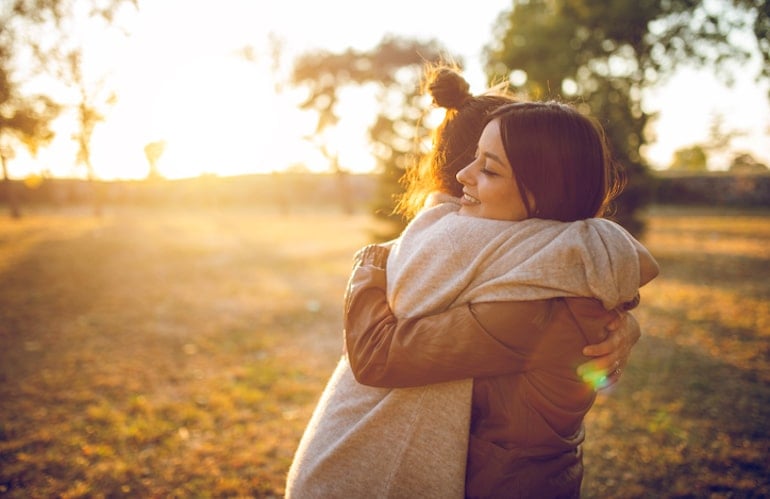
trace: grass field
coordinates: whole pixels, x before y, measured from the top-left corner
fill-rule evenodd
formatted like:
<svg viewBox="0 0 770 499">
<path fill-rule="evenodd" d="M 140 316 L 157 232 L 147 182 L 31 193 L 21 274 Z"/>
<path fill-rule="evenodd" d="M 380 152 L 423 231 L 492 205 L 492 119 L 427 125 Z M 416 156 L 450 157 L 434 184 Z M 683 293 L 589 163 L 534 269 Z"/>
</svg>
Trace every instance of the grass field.
<svg viewBox="0 0 770 499">
<path fill-rule="evenodd" d="M 316 400 L 341 351 L 341 299 L 354 251 L 367 242 L 374 227 L 371 218 L 330 213 L 272 214 L 257 209 L 163 210 L 135 209 L 107 210 L 100 219 L 78 211 L 29 213 L 19 221 L 0 218 L 0 497 L 189 497 L 281 497 L 292 454 Z M 587 422 L 585 497 L 770 497 L 770 212 L 747 214 L 689 210 L 651 209 L 646 242 L 661 263 L 662 275 L 644 290 L 637 317 L 645 330 L 620 384 L 600 397 Z"/>
</svg>

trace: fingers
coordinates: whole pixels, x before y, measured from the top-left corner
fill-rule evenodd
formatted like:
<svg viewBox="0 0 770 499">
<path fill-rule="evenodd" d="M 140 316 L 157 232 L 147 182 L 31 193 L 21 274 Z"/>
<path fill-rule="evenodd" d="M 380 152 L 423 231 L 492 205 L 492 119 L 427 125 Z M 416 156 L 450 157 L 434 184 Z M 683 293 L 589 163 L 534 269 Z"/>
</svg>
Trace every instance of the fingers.
<svg viewBox="0 0 770 499">
<path fill-rule="evenodd" d="M 577 372 L 579 376 L 597 390 L 608 388 L 617 382 L 620 377 L 628 355 L 627 343 L 624 339 L 620 329 L 609 333 L 608 338 L 602 343 L 585 347 L 583 351 L 584 355 L 596 357 L 595 358 L 579 366 Z"/>
<path fill-rule="evenodd" d="M 620 333 L 624 329 L 615 329 L 609 331 L 607 338 L 602 342 L 597 344 L 585 346 L 582 351 L 583 355 L 590 357 L 598 357 L 610 354 L 616 351 L 621 347 L 622 341 Z M 622 319 L 620 324 L 623 324 Z"/>
<path fill-rule="evenodd" d="M 589 345 L 583 348 L 583 355 L 594 358 L 578 367 L 577 372 L 582 379 L 598 390 L 607 388 L 615 384 L 620 379 L 633 347 L 641 336 L 641 329 L 635 317 L 629 313 L 622 313 L 607 325 L 608 336 L 603 342 L 593 345 Z"/>
<path fill-rule="evenodd" d="M 616 331 L 622 327 L 626 318 L 627 313 L 620 313 L 604 328 L 609 332 Z"/>
</svg>

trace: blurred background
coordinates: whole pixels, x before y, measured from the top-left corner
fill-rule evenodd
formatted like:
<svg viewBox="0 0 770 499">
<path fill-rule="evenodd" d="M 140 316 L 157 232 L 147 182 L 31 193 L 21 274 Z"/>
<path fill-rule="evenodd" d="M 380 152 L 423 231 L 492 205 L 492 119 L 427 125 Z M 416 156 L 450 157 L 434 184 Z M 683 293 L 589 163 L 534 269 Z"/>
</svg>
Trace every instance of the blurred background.
<svg viewBox="0 0 770 499">
<path fill-rule="evenodd" d="M 764 0 L 630 1 L 487 0 L 473 4 L 398 0 L 377 4 L 344 1 L 0 0 L 0 159 L 2 163 L 0 230 L 0 496 L 282 496 L 284 476 L 301 433 L 340 352 L 340 303 L 353 253 L 363 244 L 396 236 L 406 221 L 391 214 L 401 175 L 429 149 L 429 132 L 442 118 L 419 88 L 425 63 L 448 60 L 461 66 L 475 94 L 502 83 L 526 99 L 564 99 L 600 119 L 630 183 L 618 201 L 616 218 L 646 243 L 662 264 L 662 275 L 643 291 L 638 317 L 645 331 L 621 385 L 599 398 L 587 424 L 585 497 L 759 497 L 769 495 L 770 335 L 770 8 Z"/>
<path fill-rule="evenodd" d="M 472 9 L 433 2 L 396 1 L 380 6 L 303 2 L 257 2 L 230 0 L 226 3 L 122 0 L 40 1 L 5 0 L 0 35 L 0 149 L 7 202 L 28 198 L 35 201 L 79 195 L 61 187 L 57 179 L 83 179 L 96 183 L 124 181 L 119 188 L 102 188 L 102 195 L 140 188 L 145 181 L 290 173 L 374 174 L 384 184 L 377 208 L 388 209 L 400 173 L 428 148 L 427 132 L 440 118 L 418 89 L 423 63 L 440 60 L 460 63 L 477 94 L 502 81 L 526 99 L 566 99 L 601 119 L 608 129 L 615 154 L 634 179 L 622 200 L 620 218 L 633 227 L 633 213 L 656 193 L 655 179 L 665 179 L 662 196 L 683 196 L 679 175 L 694 176 L 717 191 L 735 189 L 724 175 L 767 172 L 770 161 L 770 74 L 767 3 L 756 1 L 653 2 L 644 6 L 622 1 L 608 3 L 486 1 Z M 167 181 L 164 192 L 178 185 Z"/>
</svg>

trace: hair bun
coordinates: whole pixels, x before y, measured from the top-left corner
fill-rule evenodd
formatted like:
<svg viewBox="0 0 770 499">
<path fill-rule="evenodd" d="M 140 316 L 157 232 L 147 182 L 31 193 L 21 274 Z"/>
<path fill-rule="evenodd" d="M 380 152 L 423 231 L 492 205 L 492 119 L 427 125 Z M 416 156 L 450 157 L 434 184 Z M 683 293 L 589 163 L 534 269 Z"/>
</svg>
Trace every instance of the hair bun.
<svg viewBox="0 0 770 499">
<path fill-rule="evenodd" d="M 451 68 L 441 67 L 432 71 L 428 78 L 427 85 L 430 94 L 437 105 L 448 109 L 460 109 L 472 95 L 469 91 L 470 86 L 466 80 L 461 76 L 459 72 Z"/>
</svg>

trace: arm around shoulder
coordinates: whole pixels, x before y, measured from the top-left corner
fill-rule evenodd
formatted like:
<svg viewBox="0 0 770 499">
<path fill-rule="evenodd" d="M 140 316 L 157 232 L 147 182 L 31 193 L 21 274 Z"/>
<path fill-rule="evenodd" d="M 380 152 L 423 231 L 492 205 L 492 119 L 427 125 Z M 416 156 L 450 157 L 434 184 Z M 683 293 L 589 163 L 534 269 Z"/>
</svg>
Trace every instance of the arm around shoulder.
<svg viewBox="0 0 770 499">
<path fill-rule="evenodd" d="M 385 293 L 385 272 L 380 268 L 365 264 L 355 268 L 351 278 L 344 319 L 345 344 L 351 367 L 357 380 L 366 385 L 393 388 L 415 386 L 478 377 L 506 374 L 524 369 L 529 351 L 537 338 L 538 327 L 534 319 L 541 309 L 536 302 L 496 302 L 460 305 L 433 315 L 403 319 L 396 318 L 388 306 Z"/>
</svg>

